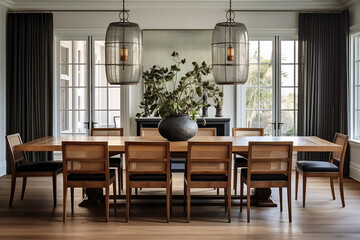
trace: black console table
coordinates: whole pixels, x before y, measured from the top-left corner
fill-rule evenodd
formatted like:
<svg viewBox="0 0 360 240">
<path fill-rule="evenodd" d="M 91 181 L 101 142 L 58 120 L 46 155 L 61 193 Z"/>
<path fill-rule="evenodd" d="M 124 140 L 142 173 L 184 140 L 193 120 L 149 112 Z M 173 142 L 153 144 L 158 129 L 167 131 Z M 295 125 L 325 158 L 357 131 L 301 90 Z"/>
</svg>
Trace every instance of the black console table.
<svg viewBox="0 0 360 240">
<path fill-rule="evenodd" d="M 205 117 L 205 118 L 199 118 L 197 119 L 197 123 L 199 128 L 216 128 L 217 130 L 217 136 L 230 136 L 230 118 L 224 117 Z M 157 128 L 161 118 L 156 118 L 153 117 L 149 118 L 136 118 L 137 126 L 137 136 L 140 136 L 140 129 L 143 128 Z M 205 119 L 206 123 L 205 127 L 204 125 L 204 119 Z"/>
</svg>

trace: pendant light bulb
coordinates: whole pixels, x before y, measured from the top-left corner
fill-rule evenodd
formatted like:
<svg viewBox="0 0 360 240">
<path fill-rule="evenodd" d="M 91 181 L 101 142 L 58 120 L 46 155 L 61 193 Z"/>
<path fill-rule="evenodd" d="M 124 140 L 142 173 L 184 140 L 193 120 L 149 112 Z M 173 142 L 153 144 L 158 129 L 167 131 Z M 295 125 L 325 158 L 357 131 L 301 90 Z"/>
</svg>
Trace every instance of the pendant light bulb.
<svg viewBox="0 0 360 240">
<path fill-rule="evenodd" d="M 231 46 L 230 45 L 227 49 L 227 61 L 234 61 L 235 59 L 234 48 Z"/>
<path fill-rule="evenodd" d="M 124 46 L 123 46 L 120 51 L 120 60 L 123 61 L 128 61 L 128 49 Z"/>
</svg>

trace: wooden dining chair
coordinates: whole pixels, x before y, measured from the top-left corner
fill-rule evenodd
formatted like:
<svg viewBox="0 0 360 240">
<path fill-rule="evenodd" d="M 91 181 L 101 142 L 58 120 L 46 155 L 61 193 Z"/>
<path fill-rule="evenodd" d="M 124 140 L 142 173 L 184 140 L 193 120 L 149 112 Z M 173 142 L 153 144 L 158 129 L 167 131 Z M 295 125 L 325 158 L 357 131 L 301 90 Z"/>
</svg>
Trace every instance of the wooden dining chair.
<svg viewBox="0 0 360 240">
<path fill-rule="evenodd" d="M 224 188 L 225 208 L 228 212 L 228 222 L 231 222 L 231 180 L 232 146 L 232 142 L 189 142 L 188 143 L 188 148 L 186 172 L 184 180 L 184 211 L 187 205 L 187 221 L 190 222 L 190 214 L 191 192 L 191 188 Z"/>
<path fill-rule="evenodd" d="M 234 167 L 233 180 L 233 184 L 235 192 L 235 195 L 237 195 L 237 183 L 238 169 L 240 168 L 247 167 L 247 157 L 248 153 L 247 152 L 243 152 L 241 153 L 235 154 L 234 159 Z M 232 131 L 232 135 L 236 137 L 255 136 L 264 136 L 264 129 L 262 128 L 233 128 Z"/>
<path fill-rule="evenodd" d="M 248 153 L 248 168 L 241 168 L 240 199 L 240 212 L 242 212 L 243 195 L 244 185 L 245 183 L 247 186 L 247 221 L 250 222 L 250 188 L 270 188 L 275 187 L 279 188 L 280 210 L 282 213 L 282 188 L 287 188 L 289 222 L 292 222 L 291 199 L 291 176 L 292 166 L 293 142 L 249 142 Z"/>
<path fill-rule="evenodd" d="M 215 128 L 198 128 L 198 132 L 197 132 L 196 136 L 217 136 L 217 129 Z"/>
<path fill-rule="evenodd" d="M 118 172 L 118 187 L 119 195 L 123 189 L 123 171 L 122 154 L 117 152 L 110 152 L 109 155 L 109 167 L 112 168 L 116 168 Z M 91 131 L 91 136 L 123 136 L 123 128 L 92 128 Z"/>
<path fill-rule="evenodd" d="M 126 173 L 126 220 L 128 223 L 130 214 L 131 194 L 132 188 L 165 188 L 166 192 L 167 212 L 166 211 L 167 222 L 170 222 L 170 216 L 172 196 L 172 180 L 170 158 L 170 142 L 125 142 Z"/>
<path fill-rule="evenodd" d="M 106 195 L 105 198 L 105 212 L 106 220 L 108 223 L 109 217 L 109 186 L 113 183 L 114 201 L 114 210 L 116 213 L 116 177 L 114 169 L 109 169 L 109 150 L 107 142 L 86 142 L 64 141 L 62 143 L 63 165 L 63 221 L 66 222 L 67 196 L 67 189 L 71 188 L 71 212 L 74 213 L 74 188 L 105 188 Z"/>
<path fill-rule="evenodd" d="M 16 177 L 23 177 L 23 182 L 21 196 L 21 200 L 23 200 L 25 192 L 27 180 L 27 177 L 52 177 L 53 185 L 53 200 L 54 208 L 57 204 L 57 175 L 62 172 L 62 161 L 31 162 L 28 163 L 26 153 L 22 151 L 14 151 L 14 147 L 23 143 L 20 134 L 16 133 L 11 135 L 6 136 L 6 141 L 9 154 L 10 158 L 11 170 L 12 175 L 10 199 L 9 206 L 12 206 L 15 191 L 16 183 Z"/>
<path fill-rule="evenodd" d="M 158 130 L 158 128 L 141 128 L 140 131 L 140 136 L 147 137 L 154 136 L 158 136 L 162 137 Z"/>
<path fill-rule="evenodd" d="M 334 179 L 338 177 L 340 194 L 341 198 L 342 206 L 345 207 L 345 203 L 343 185 L 343 175 L 344 161 L 346 153 L 348 142 L 348 136 L 344 135 L 345 134 L 336 133 L 334 139 L 334 143 L 342 146 L 342 150 L 338 152 L 331 152 L 329 157 L 329 161 L 297 161 L 296 173 L 295 192 L 295 200 L 297 200 L 298 192 L 298 188 L 299 174 L 301 174 L 303 178 L 303 207 L 305 207 L 306 191 L 306 181 L 308 177 L 326 177 L 330 178 L 330 186 L 333 199 L 335 201 Z"/>
</svg>

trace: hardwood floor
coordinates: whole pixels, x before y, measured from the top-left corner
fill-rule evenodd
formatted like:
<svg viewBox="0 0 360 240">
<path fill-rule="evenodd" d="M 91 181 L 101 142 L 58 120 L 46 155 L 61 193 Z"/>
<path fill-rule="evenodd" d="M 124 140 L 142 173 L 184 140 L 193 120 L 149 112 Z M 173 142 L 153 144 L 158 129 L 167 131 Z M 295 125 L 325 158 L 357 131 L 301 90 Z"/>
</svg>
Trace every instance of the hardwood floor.
<svg viewBox="0 0 360 240">
<path fill-rule="evenodd" d="M 346 207 L 342 209 L 337 181 L 335 185 L 336 200 L 332 200 L 329 182 L 324 179 L 309 178 L 307 186 L 307 207 L 302 209 L 302 184 L 299 185 L 299 200 L 295 202 L 293 193 L 293 223 L 288 223 L 287 207 L 285 200 L 282 214 L 278 208 L 265 208 L 251 207 L 251 223 L 246 223 L 246 211 L 240 214 L 239 209 L 239 200 L 234 200 L 232 210 L 232 222 L 227 224 L 227 215 L 224 210 L 223 201 L 214 200 L 203 202 L 193 201 L 191 209 L 191 223 L 186 223 L 186 218 L 182 206 L 182 202 L 175 200 L 170 223 L 166 223 L 165 201 L 139 200 L 133 200 L 130 222 L 125 224 L 125 201 L 120 199 L 116 214 L 110 205 L 110 222 L 106 223 L 104 219 L 104 205 L 87 208 L 78 207 L 77 203 L 81 202 L 81 189 L 76 189 L 75 194 L 75 213 L 72 217 L 69 208 L 67 223 L 62 223 L 62 175 L 58 176 L 58 206 L 53 209 L 51 178 L 28 178 L 27 187 L 24 200 L 20 200 L 20 196 L 22 180 L 18 178 L 16 191 L 12 208 L 8 206 L 11 179 L 9 175 L 0 178 L 0 239 L 135 239 L 205 239 L 210 240 L 217 239 L 265 239 L 269 240 L 288 239 L 298 240 L 303 239 L 360 239 L 360 183 L 352 179 L 344 179 Z M 183 190 L 183 178 L 181 174 L 174 174 L 173 194 L 181 194 Z M 200 189 L 192 194 L 216 194 L 215 190 L 204 190 Z M 145 190 L 140 190 L 140 194 L 157 193 L 165 194 L 163 190 Z M 278 203 L 278 190 L 273 189 L 273 199 Z"/>
</svg>

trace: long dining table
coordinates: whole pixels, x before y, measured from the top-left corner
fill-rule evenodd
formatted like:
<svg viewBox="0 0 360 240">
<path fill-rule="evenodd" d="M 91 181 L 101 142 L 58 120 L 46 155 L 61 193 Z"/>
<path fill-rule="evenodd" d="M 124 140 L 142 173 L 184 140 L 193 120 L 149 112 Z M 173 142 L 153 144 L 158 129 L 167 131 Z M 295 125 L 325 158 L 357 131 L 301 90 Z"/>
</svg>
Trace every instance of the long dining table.
<svg viewBox="0 0 360 240">
<path fill-rule="evenodd" d="M 314 136 L 249 136 L 245 137 L 227 136 L 200 136 L 190 139 L 189 141 L 223 142 L 232 142 L 232 153 L 240 153 L 247 152 L 249 142 L 254 141 L 272 141 L 276 142 L 283 141 L 289 141 L 293 142 L 293 151 L 300 152 L 323 152 L 342 151 L 342 146 Z M 62 151 L 62 141 L 108 141 L 109 151 L 113 152 L 124 153 L 125 151 L 125 142 L 130 141 L 168 141 L 162 137 L 156 136 L 141 137 L 139 136 L 81 136 L 49 136 L 15 146 L 14 151 L 21 151 L 35 152 L 42 151 Z M 183 155 L 187 153 L 187 145 L 188 141 L 175 141 L 170 143 L 170 151 L 172 155 Z M 258 196 L 257 202 L 259 206 L 276 206 L 276 204 L 270 199 L 271 193 L 270 189 L 264 190 Z"/>
</svg>

